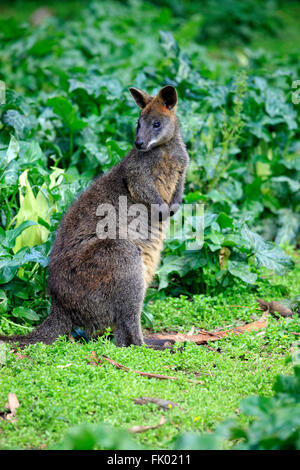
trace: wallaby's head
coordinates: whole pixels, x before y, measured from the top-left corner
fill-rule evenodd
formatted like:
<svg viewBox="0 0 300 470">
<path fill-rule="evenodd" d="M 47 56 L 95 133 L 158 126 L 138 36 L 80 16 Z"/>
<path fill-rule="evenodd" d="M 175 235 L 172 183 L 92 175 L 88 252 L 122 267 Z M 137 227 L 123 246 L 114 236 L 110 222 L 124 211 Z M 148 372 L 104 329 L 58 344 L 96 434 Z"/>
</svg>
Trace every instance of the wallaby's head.
<svg viewBox="0 0 300 470">
<path fill-rule="evenodd" d="M 176 115 L 175 115 L 177 100 L 177 94 L 176 89 L 172 86 L 166 86 L 161 89 L 156 97 L 151 96 L 144 92 L 136 88 L 130 88 L 130 91 L 136 103 L 141 109 L 141 111 L 137 126 L 135 144 L 136 148 L 142 151 L 148 151 L 153 148 L 166 143 L 173 138 L 176 128 Z"/>
</svg>

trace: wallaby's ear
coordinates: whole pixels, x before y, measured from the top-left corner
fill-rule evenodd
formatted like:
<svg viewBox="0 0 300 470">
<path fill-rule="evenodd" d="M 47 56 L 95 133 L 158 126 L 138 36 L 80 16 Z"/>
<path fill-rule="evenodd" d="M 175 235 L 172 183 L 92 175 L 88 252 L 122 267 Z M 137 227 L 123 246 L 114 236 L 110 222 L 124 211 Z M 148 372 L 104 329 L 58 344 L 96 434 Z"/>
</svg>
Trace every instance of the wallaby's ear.
<svg viewBox="0 0 300 470">
<path fill-rule="evenodd" d="M 158 96 L 163 102 L 167 109 L 171 110 L 172 109 L 176 106 L 177 102 L 177 92 L 174 86 L 165 86 L 159 91 Z"/>
<path fill-rule="evenodd" d="M 140 108 L 144 108 L 152 99 L 152 97 L 145 92 L 133 87 L 132 86 L 129 90 L 134 99 L 136 103 Z"/>
</svg>

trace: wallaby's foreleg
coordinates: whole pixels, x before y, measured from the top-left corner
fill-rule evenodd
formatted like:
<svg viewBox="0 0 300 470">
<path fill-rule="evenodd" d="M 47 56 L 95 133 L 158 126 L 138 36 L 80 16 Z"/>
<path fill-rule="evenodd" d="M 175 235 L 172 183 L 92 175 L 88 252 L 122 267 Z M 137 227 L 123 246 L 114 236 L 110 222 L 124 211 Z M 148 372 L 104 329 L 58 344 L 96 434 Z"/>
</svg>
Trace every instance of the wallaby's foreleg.
<svg viewBox="0 0 300 470">
<path fill-rule="evenodd" d="M 179 178 L 174 192 L 170 203 L 170 210 L 171 216 L 175 214 L 179 209 L 182 203 L 182 199 L 184 190 L 185 176 L 185 171 L 183 171 Z"/>
<path fill-rule="evenodd" d="M 153 210 L 157 213 L 159 220 L 165 220 L 169 215 L 169 206 L 163 199 L 160 195 L 153 181 L 149 178 L 141 177 L 141 174 L 133 178 L 132 177 L 127 180 L 127 186 L 132 198 L 140 203 Z M 136 182 L 139 179 L 139 184 L 137 187 Z"/>
</svg>

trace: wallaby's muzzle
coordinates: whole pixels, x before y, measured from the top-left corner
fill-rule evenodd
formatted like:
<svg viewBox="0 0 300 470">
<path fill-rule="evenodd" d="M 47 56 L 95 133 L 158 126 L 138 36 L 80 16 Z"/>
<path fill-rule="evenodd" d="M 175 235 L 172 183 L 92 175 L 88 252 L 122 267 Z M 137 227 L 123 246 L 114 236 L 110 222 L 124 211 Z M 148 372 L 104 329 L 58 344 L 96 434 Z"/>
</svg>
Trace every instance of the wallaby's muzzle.
<svg viewBox="0 0 300 470">
<path fill-rule="evenodd" d="M 137 149 L 143 149 L 144 147 L 144 142 L 142 140 L 138 140 L 138 138 L 135 142 L 135 145 Z"/>
</svg>

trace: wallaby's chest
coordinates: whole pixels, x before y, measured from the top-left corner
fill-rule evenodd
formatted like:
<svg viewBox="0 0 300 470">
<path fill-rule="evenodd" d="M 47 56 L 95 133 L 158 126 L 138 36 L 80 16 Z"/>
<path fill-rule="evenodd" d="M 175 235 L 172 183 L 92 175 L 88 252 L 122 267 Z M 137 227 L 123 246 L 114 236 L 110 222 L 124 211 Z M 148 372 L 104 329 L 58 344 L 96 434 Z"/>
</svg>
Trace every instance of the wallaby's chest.
<svg viewBox="0 0 300 470">
<path fill-rule="evenodd" d="M 157 190 L 164 201 L 168 204 L 170 204 L 179 179 L 182 172 L 182 166 L 171 154 L 167 152 L 163 152 L 156 164 L 152 167 L 151 175 Z M 158 232 L 158 236 L 149 242 L 140 245 L 142 249 L 142 257 L 144 269 L 144 273 L 146 285 L 149 285 L 159 262 L 160 257 L 160 253 L 162 249 L 163 241 L 165 234 L 165 230 L 162 226 Z"/>
<path fill-rule="evenodd" d="M 182 166 L 171 154 L 167 152 L 163 152 L 160 158 L 157 163 L 153 166 L 152 171 L 152 177 L 154 181 L 156 187 L 160 195 L 167 204 L 169 204 L 171 200 L 181 173 L 182 173 Z"/>
</svg>

